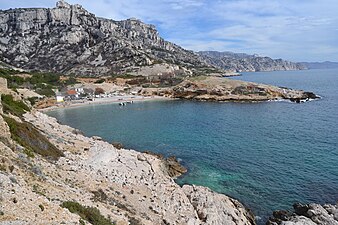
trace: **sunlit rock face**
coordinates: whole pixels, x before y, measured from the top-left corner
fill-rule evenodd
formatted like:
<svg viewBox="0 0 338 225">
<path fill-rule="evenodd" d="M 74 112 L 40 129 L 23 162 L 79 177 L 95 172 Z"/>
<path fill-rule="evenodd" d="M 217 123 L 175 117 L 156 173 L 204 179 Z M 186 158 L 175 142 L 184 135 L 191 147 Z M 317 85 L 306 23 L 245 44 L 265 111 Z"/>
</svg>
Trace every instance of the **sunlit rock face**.
<svg viewBox="0 0 338 225">
<path fill-rule="evenodd" d="M 0 54 L 3 62 L 25 69 L 36 70 L 41 70 L 61 72 L 69 74 L 74 73 L 80 75 L 90 75 L 94 76 L 111 74 L 117 72 L 132 72 L 138 71 L 140 67 L 161 63 L 165 63 L 187 68 L 206 66 L 203 60 L 197 55 L 161 38 L 153 25 L 146 24 L 136 19 L 129 19 L 122 21 L 117 21 L 100 18 L 89 12 L 80 5 L 71 5 L 63 1 L 58 1 L 55 8 L 41 8 L 11 9 L 0 12 Z"/>
</svg>

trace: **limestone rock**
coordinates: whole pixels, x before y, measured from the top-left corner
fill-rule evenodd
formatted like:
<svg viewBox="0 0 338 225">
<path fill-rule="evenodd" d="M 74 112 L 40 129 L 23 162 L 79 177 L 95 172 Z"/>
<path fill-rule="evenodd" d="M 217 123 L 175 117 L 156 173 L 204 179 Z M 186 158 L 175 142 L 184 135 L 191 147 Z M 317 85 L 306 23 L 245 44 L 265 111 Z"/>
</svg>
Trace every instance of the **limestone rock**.
<svg viewBox="0 0 338 225">
<path fill-rule="evenodd" d="M 312 203 L 312 204 L 303 205 L 299 203 L 295 203 L 293 207 L 294 207 L 294 212 L 290 212 L 284 211 L 285 212 L 283 217 L 280 216 L 280 213 L 274 212 L 273 217 L 271 217 L 267 223 L 267 225 L 325 225 L 338 225 L 338 205 L 333 205 L 327 204 L 322 206 L 322 205 Z"/>
<path fill-rule="evenodd" d="M 254 216 L 239 202 L 224 195 L 221 195 L 210 191 L 210 189 L 203 187 L 184 185 L 182 188 L 185 193 L 188 197 L 190 201 L 197 213 L 200 220 L 205 224 L 216 224 L 239 225 L 244 225 L 255 224 Z"/>
<path fill-rule="evenodd" d="M 247 102 L 259 101 L 288 100 L 299 103 L 318 98 L 314 93 L 274 86 L 249 82 L 209 76 L 201 76 L 184 79 L 184 81 L 173 87 L 165 88 L 143 88 L 140 93 L 144 95 L 156 95 L 174 97 L 172 98 L 191 99 L 205 101 L 249 101 Z"/>
<path fill-rule="evenodd" d="M 60 72 L 69 74 L 74 73 L 80 75 L 110 75 L 116 73 L 124 73 L 145 74 L 146 71 L 141 72 L 142 67 L 163 63 L 170 66 L 169 73 L 178 74 L 187 71 L 193 71 L 195 67 L 211 67 L 196 54 L 167 41 L 160 37 L 155 27 L 144 23 L 136 19 L 129 19 L 121 21 L 117 21 L 97 17 L 86 10 L 80 5 L 72 5 L 63 1 L 58 1 L 55 8 L 42 8 L 12 9 L 0 11 L 0 54 L 3 62 L 27 70 L 36 70 Z M 165 67 L 162 72 L 166 72 Z"/>
<path fill-rule="evenodd" d="M 261 57 L 257 55 L 250 55 L 242 53 L 225 52 L 209 51 L 202 51 L 197 53 L 209 63 L 215 66 L 217 66 L 230 71 L 242 72 L 247 71 L 251 72 L 260 71 L 267 71 L 290 70 L 301 70 L 307 68 L 303 64 L 299 63 L 295 63 L 287 61 L 280 59 L 272 59 L 268 57 Z"/>
<path fill-rule="evenodd" d="M 164 168 L 164 159 L 160 156 L 123 149 L 118 150 L 109 143 L 73 133 L 73 128 L 58 124 L 56 120 L 36 111 L 34 114 L 28 113 L 24 115 L 26 120 L 41 130 L 44 135 L 48 135 L 50 141 L 56 145 L 63 151 L 65 156 L 52 163 L 36 158 L 27 164 L 39 164 L 42 172 L 47 177 L 39 184 L 44 191 L 44 195 L 50 199 L 55 199 L 62 202 L 66 200 L 77 201 L 84 205 L 97 207 L 104 216 L 109 217 L 117 224 L 184 224 L 194 225 L 207 224 L 239 224 L 254 225 L 255 223 L 250 213 L 239 202 L 224 195 L 213 192 L 207 188 L 186 185 L 182 187 L 175 183 Z M 12 210 L 19 210 L 16 204 Z M 22 220 L 24 218 L 18 215 L 18 219 Z M 53 205 L 56 200 L 52 200 Z M 31 222 L 30 218 L 26 220 Z M 27 170 L 22 170 L 21 173 Z"/>
</svg>

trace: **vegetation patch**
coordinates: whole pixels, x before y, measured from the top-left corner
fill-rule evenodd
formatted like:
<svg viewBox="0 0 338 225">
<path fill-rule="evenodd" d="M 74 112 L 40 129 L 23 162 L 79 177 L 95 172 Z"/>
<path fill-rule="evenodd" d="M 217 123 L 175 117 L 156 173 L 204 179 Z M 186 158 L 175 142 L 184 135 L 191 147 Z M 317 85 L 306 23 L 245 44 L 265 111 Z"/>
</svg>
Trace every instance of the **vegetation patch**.
<svg viewBox="0 0 338 225">
<path fill-rule="evenodd" d="M 28 156 L 32 157 L 32 152 L 39 154 L 47 159 L 56 160 L 65 155 L 58 149 L 44 136 L 32 125 L 26 122 L 21 123 L 11 118 L 4 116 L 4 118 L 8 125 L 10 129 L 12 139 L 16 141 L 21 145 L 26 148 L 25 152 Z"/>
<path fill-rule="evenodd" d="M 70 201 L 66 201 L 61 204 L 61 207 L 66 208 L 72 213 L 75 213 L 79 215 L 82 219 L 87 221 L 94 225 L 112 225 L 115 223 L 113 223 L 108 219 L 103 216 L 98 209 L 93 207 L 83 206 L 80 204 L 76 202 Z"/>
<path fill-rule="evenodd" d="M 30 111 L 30 109 L 24 102 L 20 101 L 16 101 L 14 100 L 12 95 L 1 95 L 1 99 L 3 107 L 3 111 L 6 113 L 10 113 L 19 117 L 21 117 L 25 112 Z"/>
</svg>

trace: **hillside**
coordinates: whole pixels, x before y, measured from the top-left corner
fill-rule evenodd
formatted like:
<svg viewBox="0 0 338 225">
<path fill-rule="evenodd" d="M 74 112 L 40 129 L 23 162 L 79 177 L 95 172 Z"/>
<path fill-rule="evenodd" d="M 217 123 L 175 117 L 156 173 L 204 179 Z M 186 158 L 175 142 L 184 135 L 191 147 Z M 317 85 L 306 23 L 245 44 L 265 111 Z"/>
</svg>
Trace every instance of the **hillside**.
<svg viewBox="0 0 338 225">
<path fill-rule="evenodd" d="M 302 64 L 306 66 L 309 69 L 333 69 L 338 68 L 338 62 L 334 62 L 326 61 L 324 62 L 302 62 Z"/>
<path fill-rule="evenodd" d="M 306 67 L 300 63 L 296 63 L 280 59 L 273 59 L 269 57 L 263 57 L 256 55 L 250 55 L 243 53 L 224 52 L 210 51 L 202 51 L 198 53 L 206 62 L 210 64 L 221 68 L 229 71 L 242 72 L 246 71 L 250 72 L 263 71 L 268 71 L 291 70 L 299 70 L 306 69 Z"/>
<path fill-rule="evenodd" d="M 164 68 L 170 68 L 169 72 L 178 75 L 192 74 L 201 67 L 211 67 L 202 61 L 199 56 L 161 38 L 153 25 L 146 24 L 136 19 L 129 19 L 121 21 L 116 21 L 97 17 L 79 5 L 71 5 L 62 0 L 57 3 L 55 8 L 39 8 L 11 9 L 0 12 L 0 60 L 13 66 L 27 70 L 49 71 L 70 74 L 94 76 L 103 75 L 110 75 L 116 73 L 130 73 L 139 71 L 140 67 L 155 65 L 160 65 Z M 158 69 L 153 73 L 158 74 Z"/>
<path fill-rule="evenodd" d="M 164 158 L 149 152 L 143 153 L 127 149 L 123 149 L 121 145 L 115 146 L 104 141 L 98 137 L 84 137 L 82 132 L 68 126 L 60 125 L 55 119 L 28 107 L 29 103 L 14 92 L 8 89 L 5 79 L 0 78 L 1 99 L 0 106 L 0 224 L 91 224 L 95 225 L 160 224 L 218 224 L 241 225 L 255 225 L 253 214 L 236 200 L 224 195 L 216 193 L 205 187 L 186 185 L 180 186 L 174 182 L 174 178 L 187 171 L 180 165 L 174 157 Z"/>
</svg>

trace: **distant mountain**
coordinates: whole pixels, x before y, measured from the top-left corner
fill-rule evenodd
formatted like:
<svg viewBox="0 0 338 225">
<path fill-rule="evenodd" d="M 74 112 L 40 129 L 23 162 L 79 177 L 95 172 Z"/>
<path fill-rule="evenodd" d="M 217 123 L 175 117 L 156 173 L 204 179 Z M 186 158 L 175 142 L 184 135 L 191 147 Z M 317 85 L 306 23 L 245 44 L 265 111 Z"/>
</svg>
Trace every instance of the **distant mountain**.
<svg viewBox="0 0 338 225">
<path fill-rule="evenodd" d="M 129 73 L 137 71 L 142 67 L 164 64 L 164 68 L 169 67 L 176 73 L 191 74 L 198 68 L 211 67 L 196 54 L 161 38 L 153 25 L 146 24 L 136 19 L 129 19 L 121 21 L 116 21 L 97 17 L 86 10 L 80 5 L 71 5 L 62 0 L 58 2 L 55 8 L 23 8 L 0 11 L 0 60 L 5 63 L 28 70 L 45 70 L 71 74 L 96 76 L 117 73 Z"/>
<path fill-rule="evenodd" d="M 299 70 L 306 69 L 306 67 L 300 63 L 296 63 L 280 59 L 274 59 L 267 57 L 263 57 L 256 55 L 250 55 L 243 53 L 224 52 L 210 51 L 201 51 L 197 53 L 208 63 L 215 66 L 222 68 L 226 70 L 239 72 L 248 71 L 266 71 L 289 70 Z"/>
<path fill-rule="evenodd" d="M 329 69 L 338 68 L 338 62 L 334 62 L 327 61 L 323 62 L 301 62 L 301 64 L 302 64 L 308 68 L 309 69 Z"/>
</svg>

